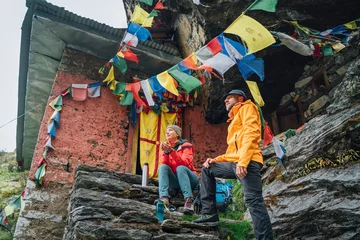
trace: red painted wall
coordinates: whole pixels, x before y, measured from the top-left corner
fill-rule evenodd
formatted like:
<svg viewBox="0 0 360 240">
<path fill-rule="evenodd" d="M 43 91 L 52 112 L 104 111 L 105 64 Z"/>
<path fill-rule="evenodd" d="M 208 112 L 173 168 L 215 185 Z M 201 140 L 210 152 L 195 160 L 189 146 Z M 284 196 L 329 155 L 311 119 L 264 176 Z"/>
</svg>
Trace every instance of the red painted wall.
<svg viewBox="0 0 360 240">
<path fill-rule="evenodd" d="M 127 148 L 128 120 L 128 112 L 127 107 L 119 105 L 119 97 L 113 94 L 108 87 L 102 87 L 101 92 L 101 97 L 97 98 L 89 98 L 81 102 L 72 100 L 68 95 L 63 98 L 63 108 L 60 115 L 60 128 L 56 129 L 56 138 L 51 140 L 55 150 L 49 151 L 47 155 L 47 162 L 46 175 L 44 179 L 45 183 L 53 182 L 72 183 L 75 167 L 80 164 L 85 164 L 102 167 L 122 172 L 125 170 Z M 49 98 L 48 104 L 65 89 L 73 83 L 93 83 L 95 82 L 82 75 L 58 71 L 53 88 L 52 93 Z M 47 134 L 47 123 L 54 111 L 50 106 L 47 106 L 45 112 L 41 125 L 37 144 L 35 150 L 32 163 L 32 167 L 30 171 L 30 178 L 34 180 L 34 175 L 36 171 L 38 162 L 41 158 L 44 151 L 45 141 Z M 67 169 L 68 162 L 70 168 Z"/>
<path fill-rule="evenodd" d="M 225 153 L 227 146 L 226 142 L 227 134 L 228 123 L 216 124 L 211 124 L 205 121 L 205 114 L 202 108 L 198 106 L 194 106 L 196 107 L 186 108 L 184 115 L 184 122 L 183 127 L 184 137 L 190 141 L 194 146 L 195 153 L 194 160 L 194 164 L 197 170 L 200 172 L 203 162 L 208 158 L 213 158 L 221 154 Z"/>
</svg>

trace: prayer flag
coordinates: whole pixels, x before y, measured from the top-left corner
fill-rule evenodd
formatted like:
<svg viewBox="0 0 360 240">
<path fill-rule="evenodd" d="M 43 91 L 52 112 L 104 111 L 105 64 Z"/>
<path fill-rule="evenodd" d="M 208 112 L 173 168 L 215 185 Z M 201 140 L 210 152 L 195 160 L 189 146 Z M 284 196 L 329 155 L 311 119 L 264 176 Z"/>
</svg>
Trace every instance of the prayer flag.
<svg viewBox="0 0 360 240">
<path fill-rule="evenodd" d="M 280 162 L 286 153 L 286 151 L 284 147 L 282 142 L 280 141 L 274 136 L 272 140 L 274 147 L 276 155 L 279 161 L 280 159 Z"/>
<path fill-rule="evenodd" d="M 58 95 L 53 101 L 49 103 L 49 107 L 50 106 L 56 111 L 61 111 L 62 109 L 62 95 Z"/>
<path fill-rule="evenodd" d="M 122 49 L 122 53 L 124 56 L 123 58 L 127 60 L 132 61 L 138 63 L 138 59 L 136 54 L 135 54 L 128 48 L 124 49 Z"/>
<path fill-rule="evenodd" d="M 123 57 L 124 55 L 120 52 L 118 52 L 117 55 L 112 58 L 113 62 L 112 60 L 112 65 L 116 67 L 122 74 L 125 74 L 127 70 L 127 66 L 126 62 Z M 115 77 L 112 77 L 114 78 L 110 81 L 115 80 Z M 119 55 L 122 55 L 122 57 L 117 56 Z M 115 72 L 111 73 L 114 74 L 114 73 Z M 122 54 L 119 54 L 120 53 Z M 109 73 L 110 75 L 110 72 Z M 105 83 L 105 80 L 104 81 Z"/>
<path fill-rule="evenodd" d="M 127 84 L 126 89 L 126 91 L 131 91 L 133 94 L 133 98 L 135 99 L 137 106 L 146 106 L 146 105 L 142 100 L 139 95 L 140 86 L 140 82 L 137 82 L 133 83 Z"/>
<path fill-rule="evenodd" d="M 8 205 L 7 205 L 4 210 L 7 217 L 8 216 L 9 216 L 13 214 L 15 209 L 14 206 Z"/>
<path fill-rule="evenodd" d="M 263 136 L 263 141 L 262 146 L 263 148 L 267 146 L 271 141 L 272 143 L 273 135 L 273 134 L 270 128 L 267 124 L 266 122 L 265 125 Z"/>
<path fill-rule="evenodd" d="M 87 97 L 87 90 L 88 84 L 72 84 L 72 98 L 77 101 L 84 101 Z"/>
<path fill-rule="evenodd" d="M 259 89 L 257 83 L 253 81 L 246 80 L 246 82 L 255 101 L 260 107 L 264 106 L 265 103 L 264 102 Z"/>
<path fill-rule="evenodd" d="M 116 85 L 118 84 L 118 81 L 114 80 L 110 82 L 109 87 L 110 90 L 113 91 L 116 89 Z"/>
<path fill-rule="evenodd" d="M 125 93 L 123 97 L 121 98 L 120 103 L 122 105 L 132 105 L 133 103 L 134 98 L 133 97 L 133 93 L 128 91 L 125 91 Z"/>
<path fill-rule="evenodd" d="M 237 63 L 239 70 L 242 75 L 244 79 L 246 79 L 251 75 L 254 73 L 258 75 L 261 81 L 264 79 L 264 63 L 263 59 L 259 58 L 255 59 L 249 60 L 242 59 L 244 60 L 238 60 Z"/>
<path fill-rule="evenodd" d="M 57 126 L 60 127 L 60 112 L 58 111 L 54 111 L 51 117 L 50 118 L 50 122 L 51 120 L 54 121 Z"/>
<path fill-rule="evenodd" d="M 48 122 L 47 129 L 48 129 L 47 133 L 50 134 L 51 137 L 54 138 L 56 137 L 56 130 L 54 122 L 50 122 L 49 124 Z"/>
<path fill-rule="evenodd" d="M 133 22 L 130 22 L 128 27 L 127 32 L 128 32 L 136 36 L 137 36 L 137 38 L 143 42 L 145 42 L 151 35 L 149 30 Z"/>
<path fill-rule="evenodd" d="M 70 88 L 66 89 L 65 90 L 61 92 L 61 96 L 63 96 L 63 97 L 67 95 L 68 93 L 69 95 L 70 90 L 68 89 Z"/>
<path fill-rule="evenodd" d="M 126 45 L 136 47 L 138 44 L 138 37 L 128 32 L 127 33 L 126 31 L 125 36 L 123 40 L 124 43 L 126 43 Z"/>
<path fill-rule="evenodd" d="M 246 53 L 246 51 L 244 47 L 240 44 L 238 44 L 244 48 L 244 55 L 243 55 L 229 42 L 226 38 L 222 38 L 224 39 L 224 47 L 229 56 L 235 61 L 237 60 L 235 59 L 241 60 Z"/>
<path fill-rule="evenodd" d="M 352 21 L 350 22 L 349 22 L 345 24 L 343 24 L 345 27 L 352 30 L 357 28 L 357 26 L 356 21 Z"/>
<path fill-rule="evenodd" d="M 196 52 L 196 56 L 198 60 L 202 62 L 207 60 L 211 58 L 212 56 L 213 58 L 213 55 L 210 49 L 205 46 L 201 48 Z"/>
<path fill-rule="evenodd" d="M 276 12 L 276 10 L 277 0 L 257 0 L 253 2 L 247 10 L 262 10 L 270 12 Z"/>
<path fill-rule="evenodd" d="M 37 170 L 35 174 L 35 183 L 40 184 L 38 185 L 42 185 L 42 181 L 45 174 L 46 163 L 43 163 Z"/>
<path fill-rule="evenodd" d="M 185 73 L 190 75 L 191 74 L 191 70 L 185 65 L 183 61 L 182 61 L 177 64 L 180 70 Z"/>
<path fill-rule="evenodd" d="M 88 97 L 93 98 L 100 97 L 101 93 L 101 86 L 100 82 L 96 82 L 96 83 L 89 84 L 89 88 L 87 89 L 88 93 Z"/>
<path fill-rule="evenodd" d="M 243 14 L 242 14 L 223 32 L 237 35 L 242 38 L 246 45 L 249 50 L 247 54 L 253 53 L 263 49 L 276 42 L 271 33 L 263 26 L 255 20 Z"/>
<path fill-rule="evenodd" d="M 139 2 L 142 2 L 150 6 L 154 5 L 153 4 L 153 0 L 139 0 Z"/>
<path fill-rule="evenodd" d="M 149 15 L 148 18 L 158 16 L 158 12 L 156 10 L 152 10 Z"/>
<path fill-rule="evenodd" d="M 152 97 L 151 94 L 149 85 L 148 80 L 144 80 L 140 82 L 141 86 L 142 89 L 146 99 L 149 106 L 154 106 L 154 102 Z"/>
<path fill-rule="evenodd" d="M 333 56 L 333 51 L 331 46 L 325 46 L 321 48 L 321 50 L 324 56 Z"/>
<path fill-rule="evenodd" d="M 113 90 L 113 94 L 118 95 L 123 94 L 125 90 L 126 86 L 126 83 L 123 82 L 119 82 L 116 84 L 116 88 Z"/>
<path fill-rule="evenodd" d="M 47 139 L 45 147 L 46 151 L 47 150 L 50 148 L 54 150 L 56 149 L 52 146 L 51 139 L 50 135 Z"/>
<path fill-rule="evenodd" d="M 166 92 L 166 89 L 161 85 L 156 77 L 157 76 L 152 76 L 152 77 L 148 79 L 148 81 L 152 90 L 156 93 L 160 100 L 162 99 L 162 94 Z"/>
<path fill-rule="evenodd" d="M 332 48 L 337 52 L 341 51 L 342 49 L 346 47 L 346 46 L 339 42 L 338 43 L 332 44 Z"/>
<path fill-rule="evenodd" d="M 211 52 L 212 56 L 213 56 L 222 51 L 222 47 L 218 39 L 218 37 L 217 37 L 213 39 L 206 45 L 206 49 L 207 47 Z"/>
<path fill-rule="evenodd" d="M 205 66 L 209 66 L 214 69 L 216 70 L 222 75 L 231 67 L 236 64 L 236 62 L 226 55 L 222 53 L 219 53 L 214 56 L 206 60 L 199 59 Z"/>
<path fill-rule="evenodd" d="M 175 79 L 166 71 L 164 71 L 156 76 L 161 86 L 165 88 L 168 91 L 177 96 L 179 95 L 178 90 L 177 91 L 174 81 L 175 83 Z"/>
<path fill-rule="evenodd" d="M 134 11 L 131 17 L 130 21 L 133 22 L 140 24 L 144 27 L 152 27 L 153 17 L 147 18 L 149 17 L 149 13 L 144 10 L 138 5 L 136 5 L 134 9 Z"/>
<path fill-rule="evenodd" d="M 114 66 L 112 66 L 109 71 L 108 75 L 107 76 L 103 81 L 104 83 L 105 81 L 108 85 L 111 81 L 115 80 L 114 70 Z M 115 61 L 115 56 L 113 59 L 113 64 Z"/>
<path fill-rule="evenodd" d="M 305 33 L 306 34 L 311 34 L 311 31 L 307 28 L 299 25 L 297 21 L 291 21 L 291 23 L 295 28 L 299 29 Z"/>
<path fill-rule="evenodd" d="M 293 38 L 286 34 L 279 32 L 274 33 L 277 35 L 282 43 L 283 44 L 293 51 L 300 54 L 304 56 L 310 56 L 313 54 L 313 50 L 310 47 L 303 43 Z"/>
<path fill-rule="evenodd" d="M 189 93 L 194 89 L 200 86 L 201 84 L 201 82 L 197 79 L 196 78 L 181 71 L 177 64 L 168 70 L 169 74 L 178 81 L 180 85 L 184 88 L 187 93 Z"/>
<path fill-rule="evenodd" d="M 164 5 L 162 4 L 162 0 L 159 0 L 155 6 L 154 9 L 156 10 L 160 10 L 165 9 Z"/>
</svg>

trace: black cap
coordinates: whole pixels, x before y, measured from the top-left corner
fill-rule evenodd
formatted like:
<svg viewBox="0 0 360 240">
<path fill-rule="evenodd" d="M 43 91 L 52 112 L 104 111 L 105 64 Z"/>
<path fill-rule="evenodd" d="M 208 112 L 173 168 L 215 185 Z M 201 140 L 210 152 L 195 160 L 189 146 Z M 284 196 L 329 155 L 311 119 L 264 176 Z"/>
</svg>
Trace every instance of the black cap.
<svg viewBox="0 0 360 240">
<path fill-rule="evenodd" d="M 235 90 L 231 90 L 229 93 L 225 94 L 222 98 L 222 101 L 224 101 L 227 96 L 232 95 L 237 95 L 242 96 L 244 97 L 244 101 L 247 99 L 246 94 L 241 90 L 233 89 Z"/>
</svg>

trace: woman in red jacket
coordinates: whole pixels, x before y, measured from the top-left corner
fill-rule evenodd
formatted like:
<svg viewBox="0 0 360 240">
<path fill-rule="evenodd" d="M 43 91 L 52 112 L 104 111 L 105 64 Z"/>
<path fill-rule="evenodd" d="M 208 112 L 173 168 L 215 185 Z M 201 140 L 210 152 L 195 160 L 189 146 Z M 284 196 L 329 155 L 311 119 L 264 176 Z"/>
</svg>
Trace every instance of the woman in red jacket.
<svg viewBox="0 0 360 240">
<path fill-rule="evenodd" d="M 168 141 L 161 143 L 161 148 L 163 152 L 161 160 L 162 164 L 159 169 L 158 181 L 159 183 L 159 192 L 160 200 L 162 200 L 167 207 L 169 204 L 169 198 L 168 189 L 181 189 L 182 192 L 185 199 L 184 212 L 192 214 L 194 211 L 192 190 L 198 185 L 199 179 L 193 164 L 193 145 L 186 140 L 181 138 L 182 129 L 178 126 L 174 125 L 169 125 L 166 130 L 166 137 Z"/>
</svg>

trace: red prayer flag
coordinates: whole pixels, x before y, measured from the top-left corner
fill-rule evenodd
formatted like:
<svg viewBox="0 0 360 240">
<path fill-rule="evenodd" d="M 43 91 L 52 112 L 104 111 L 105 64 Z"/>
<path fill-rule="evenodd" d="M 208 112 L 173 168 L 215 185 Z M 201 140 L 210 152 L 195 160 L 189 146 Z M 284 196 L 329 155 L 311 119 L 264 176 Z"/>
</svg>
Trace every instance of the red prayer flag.
<svg viewBox="0 0 360 240">
<path fill-rule="evenodd" d="M 154 9 L 157 10 L 161 10 L 166 8 L 164 7 L 161 0 L 159 0 L 155 6 Z"/>
<path fill-rule="evenodd" d="M 263 138 L 263 142 L 262 147 L 264 147 L 268 145 L 268 144 L 272 142 L 273 136 L 273 134 L 270 128 L 267 124 L 266 121 L 263 135 L 264 134 Z"/>
<path fill-rule="evenodd" d="M 122 53 L 124 55 L 124 59 L 125 59 L 138 63 L 138 59 L 136 54 L 135 54 L 128 48 L 125 49 L 127 50 L 123 50 Z"/>
<path fill-rule="evenodd" d="M 141 86 L 141 83 L 139 82 L 134 82 L 136 83 L 131 83 L 126 85 L 126 89 L 124 90 L 129 91 L 131 91 L 133 94 L 133 96 L 138 106 L 146 106 L 146 105 L 142 100 L 139 95 L 139 91 Z"/>
<path fill-rule="evenodd" d="M 222 51 L 222 47 L 218 39 L 218 37 L 217 37 L 213 39 L 205 46 L 211 51 L 211 52 L 213 56 Z"/>
</svg>

